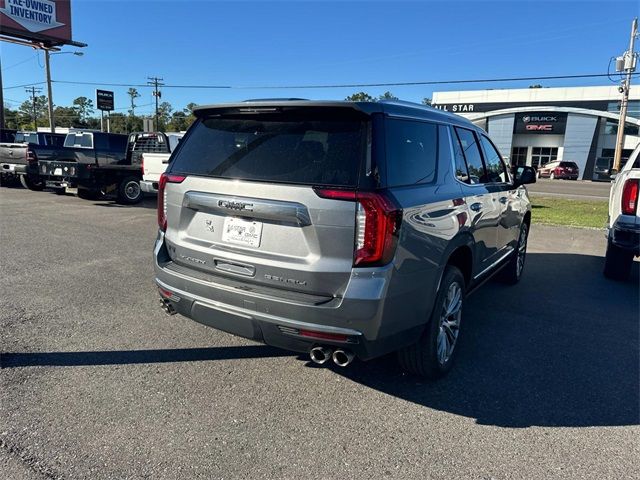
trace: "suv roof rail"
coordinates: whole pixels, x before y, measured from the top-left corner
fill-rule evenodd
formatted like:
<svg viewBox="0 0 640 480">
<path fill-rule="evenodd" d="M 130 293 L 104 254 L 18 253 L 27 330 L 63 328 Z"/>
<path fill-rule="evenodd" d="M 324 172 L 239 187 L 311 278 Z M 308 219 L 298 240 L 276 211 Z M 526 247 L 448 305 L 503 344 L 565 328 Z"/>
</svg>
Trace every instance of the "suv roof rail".
<svg viewBox="0 0 640 480">
<path fill-rule="evenodd" d="M 409 101 L 389 99 L 384 99 L 386 100 L 379 100 L 380 103 L 411 107 L 416 108 L 434 108 L 427 105 Z"/>
<path fill-rule="evenodd" d="M 283 97 L 281 98 L 269 98 L 247 99 L 242 101 L 245 102 L 262 102 L 283 101 L 306 101 L 310 100 L 305 98 L 287 97 Z"/>
</svg>

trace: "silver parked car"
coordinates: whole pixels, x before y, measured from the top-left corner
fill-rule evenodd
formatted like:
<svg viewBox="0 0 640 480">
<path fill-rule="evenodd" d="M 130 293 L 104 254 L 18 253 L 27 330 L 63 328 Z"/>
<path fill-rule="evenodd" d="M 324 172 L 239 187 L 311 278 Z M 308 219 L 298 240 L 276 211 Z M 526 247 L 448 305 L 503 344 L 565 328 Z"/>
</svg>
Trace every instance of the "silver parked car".
<svg viewBox="0 0 640 480">
<path fill-rule="evenodd" d="M 486 133 L 463 118 L 424 106 L 402 102 L 322 102 L 295 100 L 271 100 L 199 107 L 195 112 L 197 119 L 179 145 L 159 185 L 158 206 L 159 233 L 155 246 L 155 273 L 163 307 L 169 313 L 179 313 L 216 329 L 298 352 L 308 352 L 315 363 L 333 362 L 344 367 L 356 357 L 366 360 L 397 350 L 401 364 L 410 372 L 434 378 L 450 370 L 460 334 L 465 294 L 498 271 L 506 282 L 517 283 L 523 271 L 530 220 L 530 204 L 524 184 L 535 182 L 535 170 L 519 166 L 514 178 Z"/>
</svg>

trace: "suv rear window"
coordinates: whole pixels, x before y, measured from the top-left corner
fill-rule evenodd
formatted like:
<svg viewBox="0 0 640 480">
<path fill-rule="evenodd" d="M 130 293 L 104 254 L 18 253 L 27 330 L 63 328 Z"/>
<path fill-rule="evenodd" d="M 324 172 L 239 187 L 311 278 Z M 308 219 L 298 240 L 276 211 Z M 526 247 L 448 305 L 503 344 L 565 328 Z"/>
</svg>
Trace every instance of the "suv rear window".
<svg viewBox="0 0 640 480">
<path fill-rule="evenodd" d="M 564 162 L 560 162 L 559 166 L 561 167 L 570 168 L 578 168 L 577 164 L 574 162 L 570 162 L 562 161 Z"/>
<path fill-rule="evenodd" d="M 357 186 L 358 173 L 367 148 L 366 141 L 367 123 L 359 118 L 350 120 L 346 111 L 340 115 L 308 112 L 256 114 L 226 114 L 206 117 L 197 121 L 179 147 L 172 162 L 171 171 L 179 173 L 223 178 L 298 184 L 345 186 Z"/>
</svg>

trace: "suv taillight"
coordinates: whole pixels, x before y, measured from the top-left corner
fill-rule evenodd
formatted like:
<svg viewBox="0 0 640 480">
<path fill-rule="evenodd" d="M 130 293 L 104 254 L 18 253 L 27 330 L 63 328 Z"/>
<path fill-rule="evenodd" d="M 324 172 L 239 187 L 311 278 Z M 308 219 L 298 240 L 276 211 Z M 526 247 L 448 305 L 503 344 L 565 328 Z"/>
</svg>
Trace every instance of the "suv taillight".
<svg viewBox="0 0 640 480">
<path fill-rule="evenodd" d="M 637 210 L 638 205 L 639 193 L 639 179 L 630 179 L 625 182 L 623 187 L 622 198 L 622 202 L 621 209 L 623 214 L 630 215 L 635 215 Z"/>
<path fill-rule="evenodd" d="M 399 231 L 402 218 L 402 210 L 387 196 L 381 193 L 369 192 L 358 192 L 346 190 L 314 188 L 315 193 L 322 198 L 357 202 L 356 217 L 356 234 L 353 265 L 357 267 L 366 267 L 384 265 L 388 264 L 393 258 L 396 249 Z"/>
<path fill-rule="evenodd" d="M 157 215 L 158 225 L 161 230 L 165 232 L 167 227 L 166 208 L 166 183 L 181 183 L 187 177 L 185 176 L 168 174 L 167 173 L 163 173 L 160 178 L 159 182 L 158 193 Z"/>
</svg>

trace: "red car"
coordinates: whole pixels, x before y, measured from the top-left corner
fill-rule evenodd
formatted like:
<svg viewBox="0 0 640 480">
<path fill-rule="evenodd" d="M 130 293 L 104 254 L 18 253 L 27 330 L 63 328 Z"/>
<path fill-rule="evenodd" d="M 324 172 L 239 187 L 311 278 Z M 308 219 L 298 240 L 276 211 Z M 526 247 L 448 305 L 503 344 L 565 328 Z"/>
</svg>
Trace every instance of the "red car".
<svg viewBox="0 0 640 480">
<path fill-rule="evenodd" d="M 579 175 L 579 168 L 575 162 L 563 161 L 554 161 L 548 163 L 537 170 L 537 178 L 564 179 L 577 180 Z"/>
</svg>

